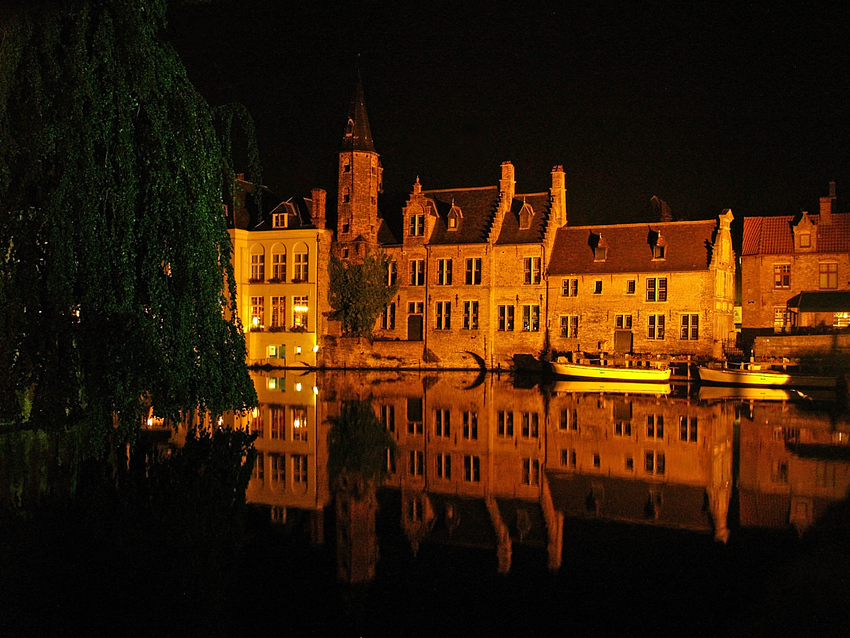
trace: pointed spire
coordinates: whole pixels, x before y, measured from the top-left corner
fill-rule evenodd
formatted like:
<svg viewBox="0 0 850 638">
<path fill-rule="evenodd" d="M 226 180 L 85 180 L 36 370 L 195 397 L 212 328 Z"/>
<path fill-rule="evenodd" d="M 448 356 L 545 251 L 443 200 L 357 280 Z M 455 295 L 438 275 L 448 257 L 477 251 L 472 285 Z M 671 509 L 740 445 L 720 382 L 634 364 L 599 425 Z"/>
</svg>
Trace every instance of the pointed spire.
<svg viewBox="0 0 850 638">
<path fill-rule="evenodd" d="M 357 68 L 355 88 L 349 111 L 349 116 L 342 145 L 342 151 L 360 151 L 375 152 L 365 104 L 359 67 Z"/>
</svg>

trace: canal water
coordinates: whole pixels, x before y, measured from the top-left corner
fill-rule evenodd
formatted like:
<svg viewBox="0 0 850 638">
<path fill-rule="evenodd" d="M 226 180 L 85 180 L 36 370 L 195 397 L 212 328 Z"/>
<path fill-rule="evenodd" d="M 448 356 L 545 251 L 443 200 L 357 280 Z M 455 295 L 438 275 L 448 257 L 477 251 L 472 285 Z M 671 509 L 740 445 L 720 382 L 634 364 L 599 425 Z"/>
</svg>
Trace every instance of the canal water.
<svg viewBox="0 0 850 638">
<path fill-rule="evenodd" d="M 467 373 L 265 371 L 254 374 L 260 405 L 248 415 L 230 415 L 221 424 L 255 433 L 256 463 L 248 488 L 244 541 L 237 563 L 215 572 L 222 585 L 199 600 L 191 586 L 159 581 L 156 572 L 136 564 L 90 566 L 81 558 L 57 566 L 57 583 L 46 587 L 39 623 L 6 622 L 16 630 L 57 628 L 47 618 L 82 631 L 101 626 L 152 636 L 200 629 L 211 635 L 848 635 L 847 603 L 850 602 L 850 425 L 840 397 L 761 390 L 751 395 L 695 385 L 597 385 L 544 381 L 537 377 Z M 364 446 L 348 459 L 372 459 L 342 476 L 332 470 L 340 453 L 338 419 L 349 405 L 368 403 L 394 453 L 378 450 L 385 476 L 375 483 L 361 479 L 373 461 L 369 446 L 384 444 L 376 437 L 347 444 Z M 20 573 L 3 581 L 37 597 L 46 565 L 33 565 L 32 578 Z M 167 556 L 169 539 L 157 539 Z M 7 561 L 25 572 L 25 561 Z"/>
</svg>

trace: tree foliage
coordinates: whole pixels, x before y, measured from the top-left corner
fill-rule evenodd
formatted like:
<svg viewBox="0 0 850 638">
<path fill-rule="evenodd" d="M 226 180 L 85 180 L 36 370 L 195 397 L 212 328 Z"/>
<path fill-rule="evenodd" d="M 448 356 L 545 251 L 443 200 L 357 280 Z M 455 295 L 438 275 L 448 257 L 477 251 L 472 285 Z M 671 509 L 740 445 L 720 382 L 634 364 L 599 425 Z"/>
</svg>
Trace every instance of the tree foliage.
<svg viewBox="0 0 850 638">
<path fill-rule="evenodd" d="M 333 426 L 328 437 L 328 473 L 332 484 L 346 482 L 346 477 L 356 476 L 359 480 L 355 481 L 373 485 L 387 477 L 387 451 L 394 455 L 397 450 L 396 444 L 376 415 L 370 402 L 364 401 L 345 401 L 342 405 L 340 416 L 331 419 Z"/>
<path fill-rule="evenodd" d="M 348 336 L 371 338 L 375 322 L 397 291 L 397 285 L 388 286 L 388 258 L 382 253 L 368 253 L 361 262 L 357 263 L 344 261 L 335 256 L 331 257 L 329 268 L 329 302 L 332 309 L 330 319 L 341 321 L 343 333 Z"/>
<path fill-rule="evenodd" d="M 151 403 L 157 415 L 173 417 L 196 408 L 216 412 L 250 406 L 257 400 L 245 364 L 245 341 L 236 313 L 230 243 L 222 210 L 222 195 L 230 173 L 212 109 L 192 86 L 175 51 L 160 38 L 165 26 L 166 0 L 78 0 L 43 3 L 6 15 L 0 35 L 0 287 L 0 407 L 2 418 L 42 426 L 83 420 L 107 432 L 116 414 L 121 423 L 135 425 L 143 401 Z"/>
</svg>

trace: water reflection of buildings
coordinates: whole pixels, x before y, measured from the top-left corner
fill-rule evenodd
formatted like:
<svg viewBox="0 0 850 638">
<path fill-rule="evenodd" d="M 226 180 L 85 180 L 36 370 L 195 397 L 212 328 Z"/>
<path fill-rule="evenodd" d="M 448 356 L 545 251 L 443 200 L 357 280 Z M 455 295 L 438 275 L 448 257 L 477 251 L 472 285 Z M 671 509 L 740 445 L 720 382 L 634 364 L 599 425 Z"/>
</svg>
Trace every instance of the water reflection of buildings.
<svg viewBox="0 0 850 638">
<path fill-rule="evenodd" d="M 733 485 L 733 429 L 740 423 L 739 489 L 741 525 L 767 527 L 793 524 L 803 530 L 832 502 L 844 497 L 850 482 L 850 462 L 817 457 L 823 446 L 843 443 L 848 435 L 836 432 L 826 414 L 798 409 L 791 399 L 771 402 L 688 395 L 686 388 L 657 387 L 657 391 L 623 392 L 624 388 L 604 387 L 590 394 L 562 384 L 543 392 L 539 387 L 518 387 L 509 376 L 450 373 L 351 372 L 297 373 L 292 370 L 261 373 L 255 377 L 261 404 L 255 413 L 235 417 L 234 425 L 261 432 L 256 444 L 260 457 L 247 493 L 249 502 L 266 504 L 278 522 L 285 522 L 288 508 L 310 511 L 314 542 L 324 542 L 323 511 L 334 504 L 339 578 L 350 583 L 372 579 L 379 554 L 374 522 L 377 505 L 374 492 L 352 488 L 333 494 L 327 472 L 328 434 L 344 400 L 368 400 L 399 447 L 383 489 L 400 505 L 400 524 L 415 554 L 423 543 L 478 547 L 494 552 L 500 572 L 510 570 L 513 549 L 519 544 L 546 552 L 551 570 L 561 565 L 564 517 L 599 519 L 707 533 L 724 542 L 728 536 L 728 514 Z"/>
</svg>

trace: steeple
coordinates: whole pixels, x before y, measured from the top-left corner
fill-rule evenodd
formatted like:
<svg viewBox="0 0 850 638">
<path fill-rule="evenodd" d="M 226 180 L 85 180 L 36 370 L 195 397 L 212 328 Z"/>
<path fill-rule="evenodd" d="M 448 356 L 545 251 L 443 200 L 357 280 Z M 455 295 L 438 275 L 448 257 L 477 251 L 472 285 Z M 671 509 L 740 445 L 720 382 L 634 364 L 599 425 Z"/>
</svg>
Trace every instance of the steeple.
<svg viewBox="0 0 850 638">
<path fill-rule="evenodd" d="M 375 152 L 366 109 L 359 67 L 356 74 L 356 81 L 354 93 L 350 104 L 348 120 L 342 144 L 341 152 L 360 151 Z"/>
</svg>

